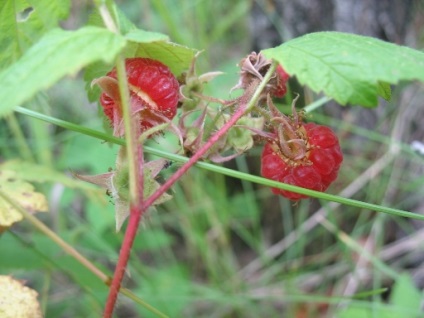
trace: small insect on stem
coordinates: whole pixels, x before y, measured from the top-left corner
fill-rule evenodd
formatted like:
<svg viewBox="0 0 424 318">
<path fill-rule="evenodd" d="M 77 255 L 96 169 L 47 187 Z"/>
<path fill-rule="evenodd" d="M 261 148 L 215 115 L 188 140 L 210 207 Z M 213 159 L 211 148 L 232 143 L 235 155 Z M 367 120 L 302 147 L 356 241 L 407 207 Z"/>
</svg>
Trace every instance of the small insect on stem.
<svg viewBox="0 0 424 318">
<path fill-rule="evenodd" d="M 173 165 L 173 161 L 169 160 L 167 161 L 166 161 L 163 167 L 163 169 L 167 169 Z"/>
</svg>

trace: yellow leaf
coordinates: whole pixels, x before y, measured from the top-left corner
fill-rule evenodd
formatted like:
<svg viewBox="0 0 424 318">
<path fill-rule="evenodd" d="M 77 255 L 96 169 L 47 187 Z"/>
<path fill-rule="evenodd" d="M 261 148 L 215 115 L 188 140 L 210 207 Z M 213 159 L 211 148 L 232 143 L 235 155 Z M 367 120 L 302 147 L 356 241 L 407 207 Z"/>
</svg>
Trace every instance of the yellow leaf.
<svg viewBox="0 0 424 318">
<path fill-rule="evenodd" d="M 5 318 L 42 318 L 43 316 L 37 299 L 38 293 L 9 276 L 0 276 L 0 317 Z"/>
<path fill-rule="evenodd" d="M 4 193 L 9 198 L 30 212 L 40 211 L 45 213 L 48 209 L 47 201 L 44 195 L 38 192 L 34 191 L 34 187 L 29 183 L 19 179 L 14 171 L 10 170 L 0 170 L 0 192 Z M 0 228 L 9 227 L 14 223 L 20 221 L 23 217 L 20 212 L 15 209 L 8 201 L 0 197 Z"/>
</svg>

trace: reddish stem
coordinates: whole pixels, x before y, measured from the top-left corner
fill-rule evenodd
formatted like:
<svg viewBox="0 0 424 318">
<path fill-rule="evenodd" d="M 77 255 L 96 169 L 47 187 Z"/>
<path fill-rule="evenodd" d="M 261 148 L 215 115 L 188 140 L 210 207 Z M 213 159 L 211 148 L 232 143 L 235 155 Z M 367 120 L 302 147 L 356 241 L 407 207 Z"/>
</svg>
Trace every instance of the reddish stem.
<svg viewBox="0 0 424 318">
<path fill-rule="evenodd" d="M 114 275 L 110 286 L 109 293 L 104 312 L 104 318 L 108 318 L 112 317 L 117 298 L 125 272 L 128 262 L 133 244 L 142 216 L 146 210 L 142 194 L 138 195 L 135 201 L 130 203 L 130 212 L 128 224 L 121 247 L 119 257 L 115 269 Z M 143 150 L 141 145 L 136 147 L 137 154 L 136 159 L 138 164 L 138 168 L 136 171 L 138 175 L 136 181 L 138 190 L 142 193 L 143 191 L 143 182 L 144 178 L 143 173 L 143 166 L 144 162 L 142 154 Z"/>
<path fill-rule="evenodd" d="M 131 205 L 130 211 L 129 222 L 125 234 L 117 265 L 116 266 L 114 276 L 110 288 L 109 294 L 104 313 L 104 318 L 110 318 L 112 315 L 121 284 L 129 258 L 131 250 L 138 228 L 142 216 L 146 208 L 150 206 L 163 194 L 190 168 L 238 121 L 243 116 L 245 109 L 245 105 L 241 105 L 226 124 L 224 124 L 188 161 L 178 170 L 152 195 L 146 200 L 137 205 Z"/>
<path fill-rule="evenodd" d="M 225 133 L 232 127 L 236 124 L 236 123 L 244 114 L 246 108 L 246 104 L 242 104 L 226 123 L 212 136 L 209 139 L 196 153 L 169 178 L 159 189 L 148 198 L 144 202 L 146 207 L 150 206 L 161 196 L 177 181 L 181 178 L 183 174 L 189 170 Z"/>
<path fill-rule="evenodd" d="M 256 101 L 264 86 L 269 79 L 270 75 L 275 69 L 275 67 L 270 69 L 261 84 L 257 83 L 253 84 L 246 90 L 244 95 L 240 100 L 239 106 L 236 111 L 231 117 L 201 148 L 152 195 L 148 199 L 144 200 L 143 195 L 140 195 L 135 202 L 139 204 L 131 203 L 130 210 L 129 224 L 127 228 L 112 282 L 104 313 L 104 318 L 111 318 L 121 284 L 129 258 L 131 250 L 138 228 L 142 215 L 145 211 L 177 181 L 181 178 L 184 173 L 188 171 L 228 130 L 235 125 L 238 120 L 243 116 L 248 106 L 248 102 Z M 139 156 L 140 168 L 138 172 L 137 185 L 141 191 L 138 193 L 143 194 L 143 165 L 142 146 L 138 144 L 137 153 Z"/>
<path fill-rule="evenodd" d="M 144 166 L 143 151 L 143 146 L 138 141 L 138 139 L 141 134 L 141 130 L 138 124 L 140 118 L 136 115 L 129 120 L 130 123 L 129 128 L 132 132 L 126 138 L 128 142 L 132 144 L 132 147 L 126 149 L 126 158 L 122 160 L 128 160 L 129 165 L 133 165 L 133 170 L 135 180 L 134 185 L 135 188 L 133 192 L 130 185 L 130 192 L 131 196 L 130 203 L 130 210 L 129 221 L 121 247 L 118 261 L 116 265 L 114 275 L 109 289 L 109 293 L 105 307 L 103 317 L 108 318 L 112 317 L 117 298 L 129 259 L 132 247 L 139 225 L 142 215 L 146 211 L 143 198 L 144 187 L 143 164 Z M 134 153 L 129 153 L 129 149 L 133 149 Z M 134 159 L 132 160 L 128 159 L 131 155 Z M 122 77 L 126 78 L 125 71 Z M 125 88 L 121 91 L 126 91 Z M 129 104 L 127 102 L 122 104 Z"/>
<path fill-rule="evenodd" d="M 118 262 L 116 266 L 113 278 L 110 288 L 109 293 L 104 312 L 104 318 L 108 318 L 112 317 L 113 312 L 118 294 L 120 289 L 122 280 L 124 276 L 126 268 L 130 255 L 131 250 L 139 225 L 143 212 L 144 212 L 141 205 L 134 205 L 136 206 L 131 206 L 130 211 L 129 221 L 122 244 L 119 257 Z"/>
</svg>

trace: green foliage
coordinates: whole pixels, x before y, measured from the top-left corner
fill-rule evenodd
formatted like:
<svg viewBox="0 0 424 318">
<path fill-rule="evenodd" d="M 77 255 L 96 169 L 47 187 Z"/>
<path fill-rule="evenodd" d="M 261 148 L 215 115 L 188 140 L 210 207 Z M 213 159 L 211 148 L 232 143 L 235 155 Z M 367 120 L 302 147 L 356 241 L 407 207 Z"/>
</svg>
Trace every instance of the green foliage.
<svg viewBox="0 0 424 318">
<path fill-rule="evenodd" d="M 386 318 L 409 317 L 414 318 L 422 317 L 421 305 L 422 297 L 420 291 L 416 288 L 412 279 L 408 274 L 402 274 L 396 281 L 393 288 L 390 299 L 390 303 L 388 304 L 375 303 L 372 307 L 357 303 L 353 303 L 346 309 L 341 312 L 337 317 L 344 318 L 369 318 L 373 317 Z"/>
<path fill-rule="evenodd" d="M 179 75 L 187 67 L 195 54 L 194 50 L 167 41 L 167 36 L 154 32 L 149 32 L 138 29 L 118 11 L 119 22 L 125 30 L 125 37 L 111 32 L 103 28 L 91 26 L 83 27 L 76 31 L 66 31 L 52 28 L 57 26 L 58 21 L 66 17 L 69 9 L 69 1 L 41 1 L 33 6 L 29 6 L 23 1 L 19 2 L 18 9 L 23 10 L 28 7 L 29 13 L 22 25 L 16 17 L 14 3 L 10 0 L 5 5 L 0 12 L 0 33 L 7 49 L 0 54 L 0 70 L 2 65 L 6 66 L 17 60 L 17 62 L 4 69 L 0 74 L 0 97 L 3 102 L 0 111 L 0 116 L 9 113 L 13 108 L 28 100 L 40 91 L 49 88 L 66 75 L 74 75 L 84 67 L 91 64 L 93 68 L 87 68 L 86 77 L 88 83 L 100 74 L 104 75 L 110 69 L 110 65 L 121 51 L 124 56 L 135 56 L 154 57 L 170 66 L 172 71 Z M 27 50 L 31 43 L 22 45 L 21 32 L 27 37 L 35 40 L 44 33 L 43 37 Z M 37 35 L 26 33 L 38 31 Z M 28 27 L 28 31 L 20 30 L 24 27 Z M 16 33 L 8 31 L 17 29 Z M 101 61 L 105 63 L 96 63 Z"/>
<path fill-rule="evenodd" d="M 153 279 L 148 283 L 141 286 L 137 289 L 136 293 L 144 296 L 143 298 L 150 304 L 157 308 L 159 308 L 170 317 L 178 317 L 185 308 L 189 307 L 192 299 L 190 294 L 192 287 L 192 282 L 190 281 L 188 271 L 184 268 L 175 265 L 165 267 L 160 270 L 148 270 L 147 275 Z M 157 317 L 156 315 L 148 314 L 144 311 L 139 312 L 145 317 Z"/>
<path fill-rule="evenodd" d="M 169 67 L 173 73 L 177 76 L 188 68 L 197 51 L 193 49 L 174 43 L 170 42 L 167 35 L 156 32 L 152 32 L 137 28 L 122 12 L 119 8 L 114 7 L 115 14 L 120 31 L 126 40 L 127 44 L 121 53 L 126 58 L 139 57 L 153 58 L 160 61 Z M 84 78 L 86 82 L 86 88 L 89 100 L 93 102 L 99 99 L 100 91 L 97 86 L 91 88 L 91 82 L 96 78 L 103 76 L 113 68 L 110 64 L 98 62 L 92 64 L 85 69 Z M 102 20 L 99 14 L 96 13 L 90 16 L 90 24 L 97 26 L 102 25 Z"/>
<path fill-rule="evenodd" d="M 64 174 L 56 170 L 49 166 L 18 160 L 13 160 L 2 163 L 0 166 L 1 170 L 6 169 L 14 171 L 15 177 L 27 181 L 40 183 L 49 182 L 58 182 L 70 188 L 81 189 L 87 191 L 91 191 L 94 193 L 97 189 L 86 182 L 82 182 Z"/>
<path fill-rule="evenodd" d="M 125 45 L 125 40 L 124 38 L 105 29 L 93 27 L 85 27 L 75 31 L 65 31 L 56 29 L 49 32 L 25 53 L 19 61 L 0 73 L 0 99 L 2 103 L 0 110 L 0 115 L 8 114 L 14 107 L 26 101 L 39 91 L 48 88 L 54 84 L 65 75 L 74 75 L 83 67 L 96 61 L 102 60 L 106 62 L 112 62 L 115 57 Z"/>
<path fill-rule="evenodd" d="M 123 54 L 126 56 L 144 57 L 157 59 L 167 65 L 175 75 L 180 75 L 183 71 L 187 69 L 195 54 L 196 50 L 174 43 L 165 41 L 151 41 L 147 43 L 141 41 L 141 37 L 144 36 L 145 32 L 134 32 L 129 34 L 133 37 L 131 37 L 131 42 Z M 147 39 L 151 39 L 150 35 Z"/>
<path fill-rule="evenodd" d="M 368 301 L 336 297 L 357 261 L 355 257 L 364 249 L 362 245 L 345 244 L 344 240 L 358 241 L 363 238 L 378 241 L 394 241 L 393 231 L 374 231 L 375 215 L 385 217 L 391 227 L 400 226 L 412 239 L 416 231 L 410 218 L 423 219 L 421 214 L 411 212 L 422 200 L 423 188 L 416 176 L 422 166 L 422 158 L 412 152 L 408 144 L 403 142 L 395 163 L 373 174 L 373 180 L 362 185 L 358 191 L 329 194 L 304 192 L 319 199 L 293 204 L 270 194 L 269 186 L 298 190 L 257 177 L 258 148 L 228 164 L 232 169 L 201 162 L 172 189 L 173 199 L 147 214 L 136 238 L 125 285 L 149 303 L 173 317 L 277 317 L 282 315 L 281 307 L 288 318 L 302 315 L 305 307 L 321 306 L 342 317 L 415 317 L 422 297 L 409 276 L 400 275 L 395 284 L 388 303 L 382 303 L 375 291 L 386 286 L 386 269 L 397 271 L 412 258 L 414 251 L 406 251 L 392 262 L 381 257 L 384 246 L 376 245 L 365 269 L 373 277 L 374 291 L 362 286 L 358 294 L 374 297 Z M 227 99 L 229 89 L 239 80 L 235 64 L 245 55 L 250 43 L 244 38 L 249 3 L 245 1 L 226 2 L 212 1 L 153 1 L 144 5 L 141 14 L 132 10 L 131 16 L 140 20 L 133 23 L 117 8 L 107 1 L 122 35 L 118 35 L 105 30 L 99 13 L 90 18 L 96 26 L 82 27 L 75 31 L 57 30 L 58 22 L 67 17 L 70 0 L 5 0 L 0 7 L 0 85 L 0 115 L 10 113 L 15 106 L 25 102 L 46 88 L 58 95 L 51 110 L 47 107 L 48 97 L 41 101 L 42 106 L 36 110 L 17 108 L 22 131 L 37 162 L 6 161 L 3 167 L 15 171 L 15 176 L 28 181 L 37 181 L 37 190 L 45 194 L 51 204 L 51 213 L 40 215 L 45 223 L 97 265 L 110 269 L 116 262 L 123 235 L 114 231 L 114 206 L 102 189 L 99 196 L 86 198 L 91 186 L 72 179 L 57 170 L 100 173 L 113 166 L 117 148 L 124 141 L 94 129 L 102 126 L 95 112 L 88 112 L 79 71 L 83 70 L 90 100 L 95 102 L 99 93 L 89 87 L 92 79 L 102 76 L 111 69 L 118 55 L 152 57 L 166 63 L 177 76 L 187 68 L 196 51 L 188 47 L 207 49 L 198 60 L 210 59 L 215 69 L 229 72 L 206 85 L 205 95 Z M 422 79 L 422 53 L 369 38 L 337 33 L 318 33 L 289 41 L 277 48 L 264 51 L 315 91 L 321 91 L 341 102 L 373 106 L 379 96 L 390 99 L 390 85 L 402 80 Z M 22 222 L 0 237 L 0 270 L 27 280 L 37 289 L 46 305 L 46 317 L 99 317 L 107 295 L 107 286 L 45 236 L 32 231 L 27 222 Z M 328 192 L 336 193 L 343 188 L 351 189 L 365 178 L 363 172 L 375 164 L 375 158 L 393 144 L 390 134 L 378 125 L 371 129 L 361 128 L 349 122 L 349 118 L 357 116 L 359 108 L 349 110 L 349 115 L 340 120 L 324 116 L 317 107 L 308 118 L 336 127 L 342 136 L 346 162 L 339 182 Z M 167 170 L 174 170 L 188 159 L 170 152 L 165 141 L 164 151 L 156 149 L 162 138 L 145 147 L 146 153 L 170 159 L 174 164 Z M 1 124 L 2 158 L 18 157 L 16 137 Z M 401 115 L 395 92 L 379 123 L 386 128 Z M 125 314 L 146 317 L 156 317 L 134 302 L 121 297 L 118 306 Z M 78 89 L 55 86 L 64 75 L 79 83 Z M 230 132 L 242 145 L 252 137 L 236 127 Z M 33 131 L 33 121 L 45 129 L 46 141 Z M 331 232 L 316 220 L 334 220 L 335 231 Z M 121 2 L 122 8 L 137 7 L 141 2 Z M 168 36 L 150 29 L 171 34 L 172 38 L 189 47 L 169 42 Z M 161 183 L 167 176 L 159 175 L 154 180 Z M 354 138 L 361 138 L 360 147 L 356 147 Z M 339 306 L 345 304 L 349 307 L 339 312 Z M 329 200 L 342 204 L 325 204 Z M 74 109 L 82 109 L 76 117 Z M 34 10 L 23 11 L 30 5 Z M 323 208 L 315 211 L 320 202 Z M 300 294 L 309 289 L 311 294 Z"/>
<path fill-rule="evenodd" d="M 29 0 L 4 0 L 0 9 L 0 43 L 2 43 L 2 49 L 0 52 L 0 70 L 4 68 L 17 60 L 27 48 L 37 41 L 44 33 L 58 26 L 59 21 L 65 19 L 68 15 L 70 7 L 70 0 L 39 0 L 35 1 Z"/>
<path fill-rule="evenodd" d="M 414 311 L 420 311 L 421 302 L 422 294 L 417 288 L 411 276 L 405 273 L 404 273 L 396 280 L 390 299 L 391 304 L 395 306 L 400 307 Z"/>
<path fill-rule="evenodd" d="M 424 53 L 407 47 L 400 46 L 373 38 L 350 34 L 335 32 L 318 32 L 305 35 L 287 42 L 275 48 L 267 49 L 262 51 L 265 56 L 277 60 L 291 76 L 296 76 L 300 83 L 308 86 L 315 92 L 323 91 L 326 95 L 333 98 L 342 105 L 351 104 L 357 104 L 368 107 L 373 107 L 377 105 L 377 94 L 387 99 L 390 97 L 388 84 L 395 84 L 402 80 L 419 80 L 424 81 Z"/>
</svg>

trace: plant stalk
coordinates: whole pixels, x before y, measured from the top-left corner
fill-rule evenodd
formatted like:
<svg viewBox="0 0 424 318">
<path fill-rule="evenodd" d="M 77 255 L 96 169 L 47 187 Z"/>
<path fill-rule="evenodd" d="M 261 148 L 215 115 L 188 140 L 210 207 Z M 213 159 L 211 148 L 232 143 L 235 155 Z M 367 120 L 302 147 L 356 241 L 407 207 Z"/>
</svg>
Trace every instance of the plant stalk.
<svg viewBox="0 0 424 318">
<path fill-rule="evenodd" d="M 23 217 L 29 221 L 32 225 L 58 245 L 68 254 L 79 262 L 107 285 L 110 286 L 112 278 L 104 273 L 75 249 L 39 220 L 33 215 L 24 209 L 4 192 L 0 190 L 0 196 L 14 208 L 23 215 Z M 159 317 L 162 318 L 167 318 L 169 317 L 141 299 L 125 288 L 120 288 L 120 293 L 125 296 L 131 299 Z M 21 240 L 21 238 L 17 236 L 17 239 Z"/>
<path fill-rule="evenodd" d="M 54 242 L 62 248 L 66 253 L 70 255 L 74 258 L 89 270 L 96 276 L 101 279 L 104 283 L 108 285 L 111 279 L 105 274 L 86 258 L 82 255 L 74 248 L 66 242 L 54 232 L 43 223 L 30 213 L 24 209 L 11 198 L 7 194 L 0 190 L 0 197 L 1 197 L 20 213 L 22 214 L 24 218 L 31 222 L 37 229 L 48 237 Z"/>
<path fill-rule="evenodd" d="M 17 120 L 15 115 L 12 113 L 6 117 L 6 122 L 8 125 L 16 141 L 18 148 L 19 151 L 23 159 L 30 162 L 35 162 L 35 159 L 22 131 L 22 130 Z"/>
<path fill-rule="evenodd" d="M 206 152 L 232 127 L 234 126 L 241 117 L 252 109 L 257 103 L 260 95 L 274 72 L 276 68 L 276 64 L 274 61 L 263 79 L 257 86 L 252 96 L 248 100 L 242 99 L 235 112 L 227 122 L 213 135 L 210 138 L 201 148 L 164 183 L 158 190 L 145 200 L 145 206 L 149 207 L 159 198 L 193 166 L 197 163 Z"/>
<path fill-rule="evenodd" d="M 119 90 L 121 98 L 122 111 L 125 128 L 126 154 L 126 160 L 128 164 L 130 199 L 130 212 L 129 221 L 121 248 L 118 261 L 110 287 L 109 292 L 104 311 L 104 318 L 112 317 L 117 298 L 128 261 L 134 240 L 143 212 L 145 211 L 143 201 L 143 187 L 144 183 L 143 170 L 143 145 L 137 142 L 142 131 L 138 126 L 138 116 L 132 119 L 129 91 L 125 67 L 125 60 L 122 56 L 118 56 L 116 67 L 118 79 Z M 113 32 L 119 33 L 118 28 L 106 5 L 102 4 L 98 8 L 106 27 Z"/>
<path fill-rule="evenodd" d="M 132 247 L 139 225 L 142 216 L 145 211 L 143 201 L 143 187 L 144 183 L 143 168 L 143 148 L 142 143 L 137 142 L 141 133 L 141 129 L 138 124 L 140 120 L 138 116 L 133 117 L 131 113 L 131 107 L 127 80 L 125 68 L 125 62 L 123 57 L 119 57 L 116 64 L 121 101 L 125 129 L 126 149 L 126 161 L 128 162 L 130 201 L 130 210 L 129 221 L 121 247 L 118 261 L 115 270 L 105 307 L 104 316 L 106 318 L 112 317 L 117 298 L 129 259 Z"/>
<path fill-rule="evenodd" d="M 129 258 L 131 250 L 142 215 L 147 209 L 177 181 L 181 178 L 184 173 L 189 169 L 240 119 L 244 114 L 252 109 L 256 104 L 263 89 L 271 77 L 276 67 L 276 63 L 273 63 L 264 78 L 263 81 L 259 82 L 253 95 L 248 101 L 242 100 L 237 109 L 228 122 L 219 130 L 191 157 L 189 161 L 185 164 L 163 185 L 150 197 L 144 203 L 143 196 L 143 180 L 142 167 L 138 169 L 137 161 L 133 166 L 133 175 L 137 176 L 136 180 L 131 181 L 131 173 L 130 176 L 130 193 L 132 193 L 132 199 L 130 203 L 130 213 L 129 222 L 126 230 L 119 257 L 112 282 L 104 313 L 104 318 L 111 318 L 113 312 L 117 297 Z M 133 151 L 127 150 L 128 158 L 130 160 L 131 154 L 136 154 L 135 159 L 137 156 L 142 164 L 142 157 L 136 155 L 142 155 L 142 145 L 137 142 L 138 137 L 129 123 L 131 122 L 130 112 L 126 113 L 125 109 L 130 110 L 129 99 L 125 100 L 122 96 L 129 93 L 126 89 L 126 82 L 121 86 L 122 76 L 125 72 L 120 73 L 118 67 L 120 63 L 118 60 L 117 67 L 117 72 L 121 95 L 126 135 L 127 146 L 131 143 Z M 137 193 L 131 192 L 132 187 Z M 138 151 L 134 153 L 134 146 L 136 151 Z"/>
</svg>

